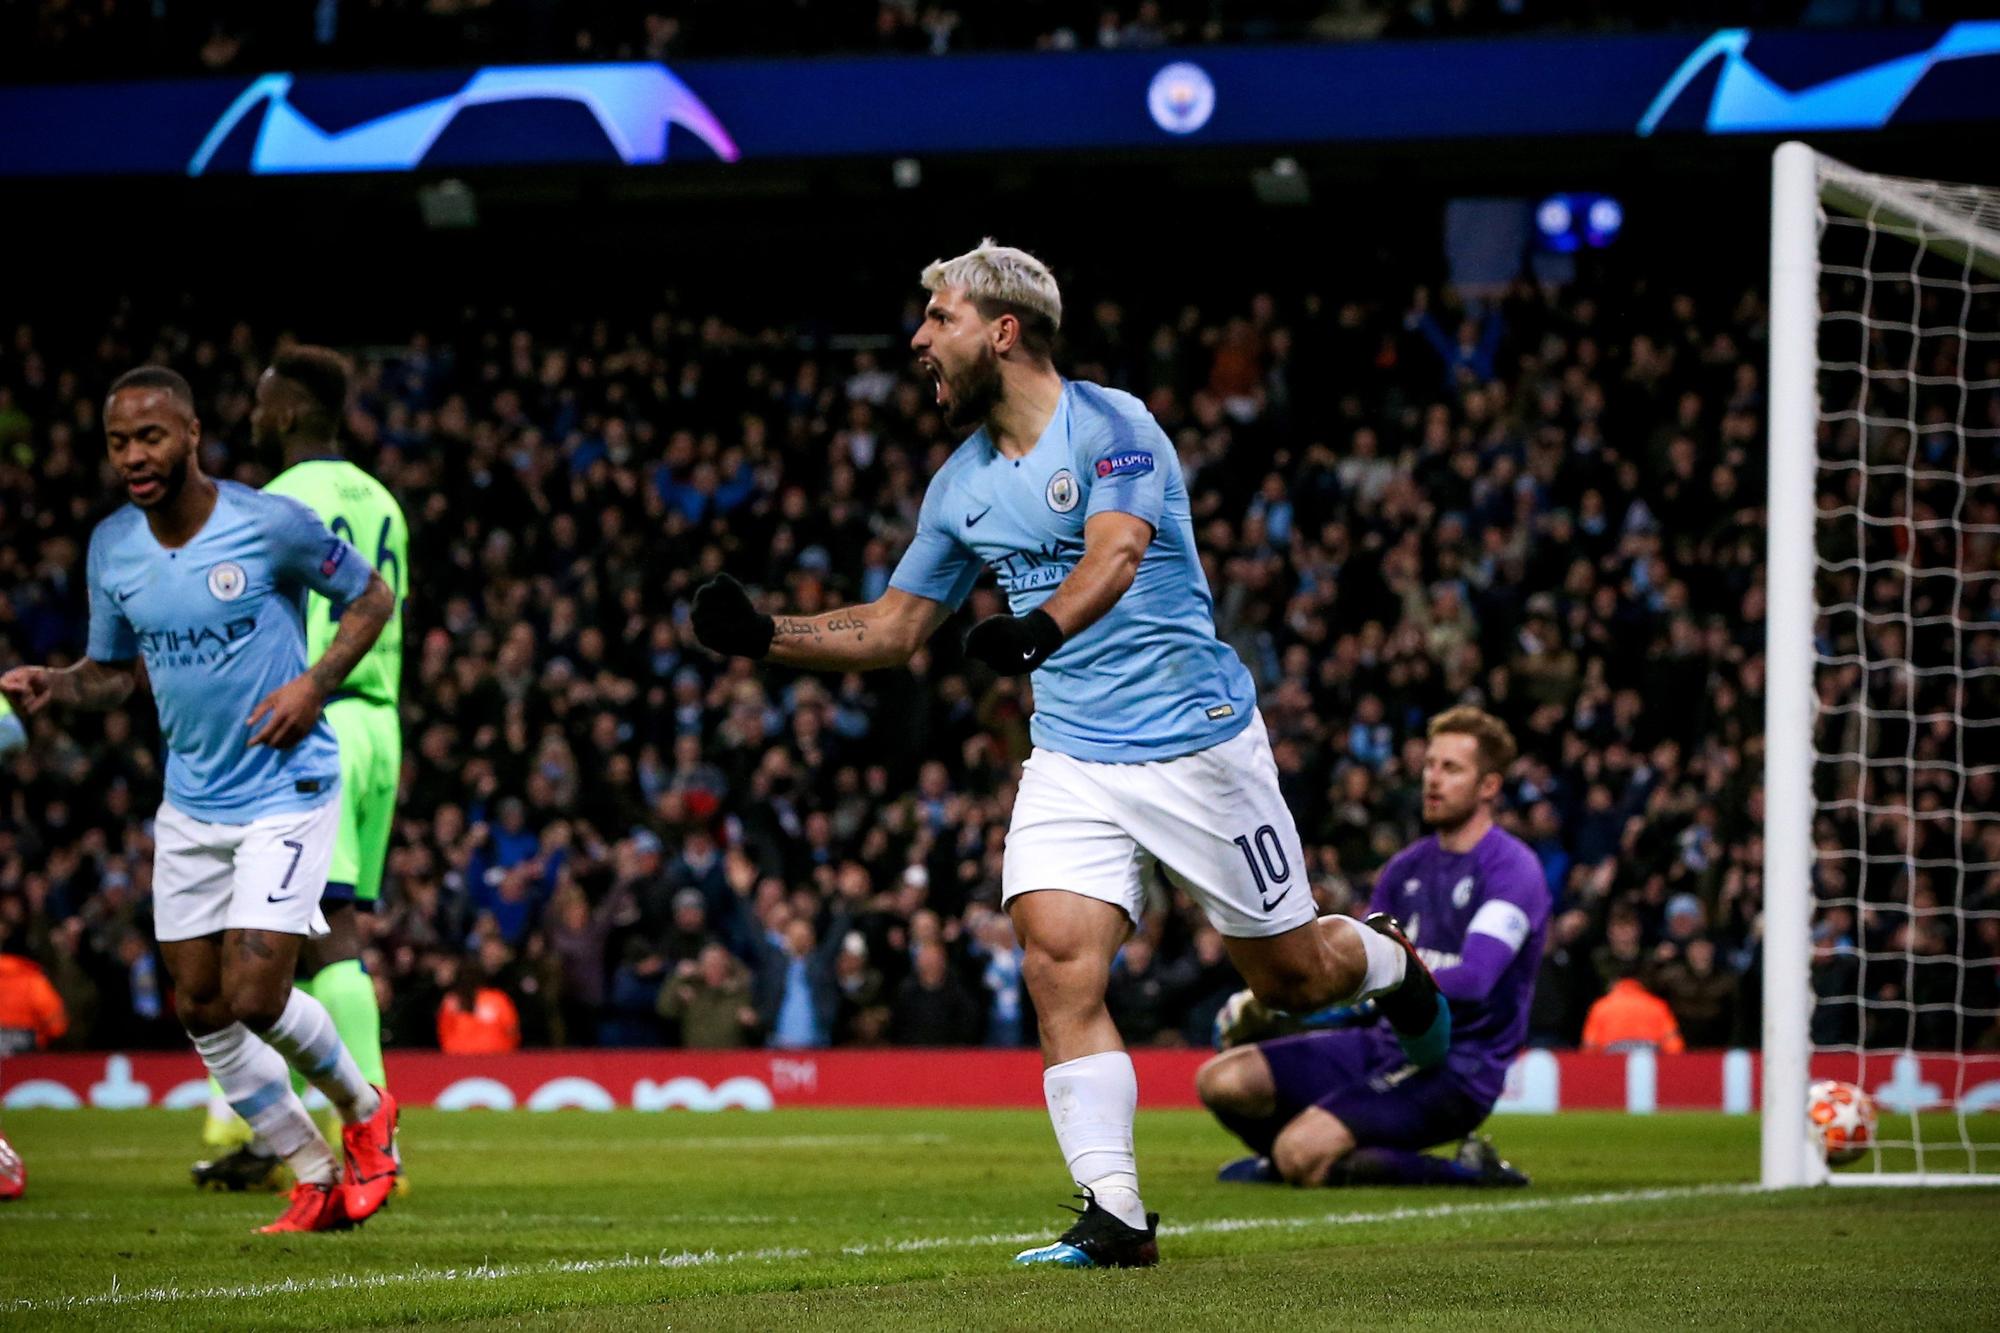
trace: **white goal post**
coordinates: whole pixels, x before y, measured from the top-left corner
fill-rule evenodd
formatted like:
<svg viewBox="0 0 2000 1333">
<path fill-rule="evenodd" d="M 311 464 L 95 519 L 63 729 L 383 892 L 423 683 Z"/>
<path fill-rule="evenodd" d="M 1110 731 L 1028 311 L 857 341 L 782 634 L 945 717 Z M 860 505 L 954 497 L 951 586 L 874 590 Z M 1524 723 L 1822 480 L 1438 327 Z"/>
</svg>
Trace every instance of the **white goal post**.
<svg viewBox="0 0 2000 1333">
<path fill-rule="evenodd" d="M 1975 1131 L 2000 1120 L 2000 1051 L 1983 1050 L 2000 1020 L 1990 943 L 2000 910 L 1994 791 L 2000 696 L 2000 571 L 1992 512 L 2000 500 L 2000 190 L 1859 172 L 1794 141 L 1773 155 L 1767 396 L 1768 492 L 1761 1184 L 2000 1184 L 2000 1133 Z M 1830 1172 L 1807 1133 L 1807 1089 L 1815 1073 L 1856 1082 L 1883 1102 L 1878 1144 L 1857 1163 Z"/>
</svg>

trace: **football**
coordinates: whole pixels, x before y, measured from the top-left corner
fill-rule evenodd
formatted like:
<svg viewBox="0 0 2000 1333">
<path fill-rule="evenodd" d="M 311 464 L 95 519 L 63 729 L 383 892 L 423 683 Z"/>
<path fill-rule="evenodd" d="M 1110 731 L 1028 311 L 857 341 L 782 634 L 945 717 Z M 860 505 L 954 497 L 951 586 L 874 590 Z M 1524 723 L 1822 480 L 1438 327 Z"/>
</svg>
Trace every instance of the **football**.
<svg viewBox="0 0 2000 1333">
<path fill-rule="evenodd" d="M 1834 1166 L 1845 1165 L 1861 1158 L 1874 1141 L 1876 1124 L 1875 1106 L 1870 1095 L 1856 1085 L 1834 1080 L 1821 1080 L 1810 1086 L 1808 1108 L 1809 1130 L 1828 1164 Z"/>
</svg>

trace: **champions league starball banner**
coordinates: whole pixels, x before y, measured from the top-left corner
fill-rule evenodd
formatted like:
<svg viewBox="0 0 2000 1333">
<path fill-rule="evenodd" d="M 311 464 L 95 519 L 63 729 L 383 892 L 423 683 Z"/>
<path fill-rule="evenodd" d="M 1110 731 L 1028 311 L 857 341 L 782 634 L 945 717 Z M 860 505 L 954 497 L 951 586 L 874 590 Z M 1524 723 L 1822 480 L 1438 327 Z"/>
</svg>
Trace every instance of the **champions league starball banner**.
<svg viewBox="0 0 2000 1333">
<path fill-rule="evenodd" d="M 1670 35 L 1214 48 L 1183 52 L 1120 52 L 502 67 L 449 71 L 309 74 L 0 89 L 0 176 L 389 173 L 563 164 L 641 167 L 850 156 L 1164 148 L 1502 137 L 1782 134 L 1846 132 L 2000 122 L 2000 20 L 1926 28 L 1755 33 L 1746 29 Z"/>
</svg>

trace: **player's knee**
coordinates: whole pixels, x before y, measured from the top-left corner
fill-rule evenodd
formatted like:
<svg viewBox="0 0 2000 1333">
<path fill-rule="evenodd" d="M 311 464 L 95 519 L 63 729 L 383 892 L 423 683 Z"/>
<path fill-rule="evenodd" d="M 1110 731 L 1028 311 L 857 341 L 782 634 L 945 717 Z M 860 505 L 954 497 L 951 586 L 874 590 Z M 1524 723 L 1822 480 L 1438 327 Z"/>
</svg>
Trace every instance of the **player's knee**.
<svg viewBox="0 0 2000 1333">
<path fill-rule="evenodd" d="M 174 998 L 176 1015 L 183 1028 L 192 1035 L 203 1036 L 228 1026 L 234 1018 L 224 997 L 216 992 L 202 994 L 183 988 L 176 991 Z"/>
<path fill-rule="evenodd" d="M 1283 1179 L 1295 1186 L 1309 1187 L 1323 1184 L 1330 1169 L 1352 1145 L 1344 1134 L 1330 1133 L 1303 1116 L 1279 1134 L 1273 1145 L 1271 1160 Z"/>
<path fill-rule="evenodd" d="M 227 987 L 227 1003 L 230 1016 L 255 1032 L 263 1032 L 276 1023 L 283 1013 L 289 998 L 290 984 L 275 985 L 263 976 L 237 979 Z"/>
<path fill-rule="evenodd" d="M 1065 955 L 1044 947 L 1030 946 L 1024 950 L 1022 961 L 1022 979 L 1038 1008 L 1042 1010 L 1065 1007 L 1077 997 L 1089 992 L 1089 973 L 1095 970 L 1090 961 L 1075 955 Z M 1101 986 L 1093 999 L 1102 1000 Z"/>
<path fill-rule="evenodd" d="M 1212 1111 L 1249 1115 L 1269 1114 L 1272 1101 L 1269 1074 L 1254 1049 L 1246 1049 L 1220 1055 L 1206 1062 L 1197 1072 L 1197 1091 L 1204 1105 Z"/>
<path fill-rule="evenodd" d="M 1256 980 L 1253 989 L 1257 998 L 1267 1006 L 1290 1013 L 1306 1013 L 1322 1006 L 1325 989 L 1323 979 L 1306 969 L 1287 966 L 1281 966 L 1268 970 Z"/>
<path fill-rule="evenodd" d="M 1230 1062 L 1225 1057 L 1219 1056 L 1208 1061 L 1198 1070 L 1196 1078 L 1197 1093 L 1206 1108 L 1212 1110 L 1234 1110 L 1236 1101 L 1234 1079 L 1228 1067 Z"/>
</svg>

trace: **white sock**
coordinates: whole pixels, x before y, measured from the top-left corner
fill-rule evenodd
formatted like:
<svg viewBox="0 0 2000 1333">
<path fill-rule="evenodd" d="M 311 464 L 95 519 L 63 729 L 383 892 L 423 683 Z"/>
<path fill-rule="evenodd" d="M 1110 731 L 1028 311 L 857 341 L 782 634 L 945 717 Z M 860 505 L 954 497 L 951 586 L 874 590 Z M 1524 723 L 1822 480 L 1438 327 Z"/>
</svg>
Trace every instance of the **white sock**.
<svg viewBox="0 0 2000 1333">
<path fill-rule="evenodd" d="M 1044 1074 L 1045 1098 L 1058 1143 L 1074 1180 L 1091 1191 L 1099 1205 L 1130 1226 L 1145 1228 L 1145 1212 L 1140 1198 L 1133 1139 L 1137 1097 L 1136 1073 L 1130 1057 L 1123 1049 L 1088 1055 L 1047 1068 Z"/>
<path fill-rule="evenodd" d="M 1344 923 L 1360 940 L 1366 959 L 1366 968 L 1361 986 L 1353 999 L 1357 1001 L 1395 989 L 1403 982 L 1408 957 L 1405 951 L 1392 939 L 1351 918 L 1330 918 Z"/>
<path fill-rule="evenodd" d="M 243 1117 L 274 1154 L 284 1158 L 300 1181 L 331 1183 L 338 1179 L 338 1164 L 291 1086 L 290 1073 L 282 1056 L 238 1022 L 216 1032 L 193 1038 L 195 1046 L 235 1112 Z"/>
<path fill-rule="evenodd" d="M 346 1124 L 360 1123 L 374 1114 L 381 1102 L 375 1089 L 368 1083 L 340 1039 L 329 1014 L 319 1002 L 295 986 L 280 1017 L 262 1036 L 311 1084 L 326 1096 Z"/>
</svg>

